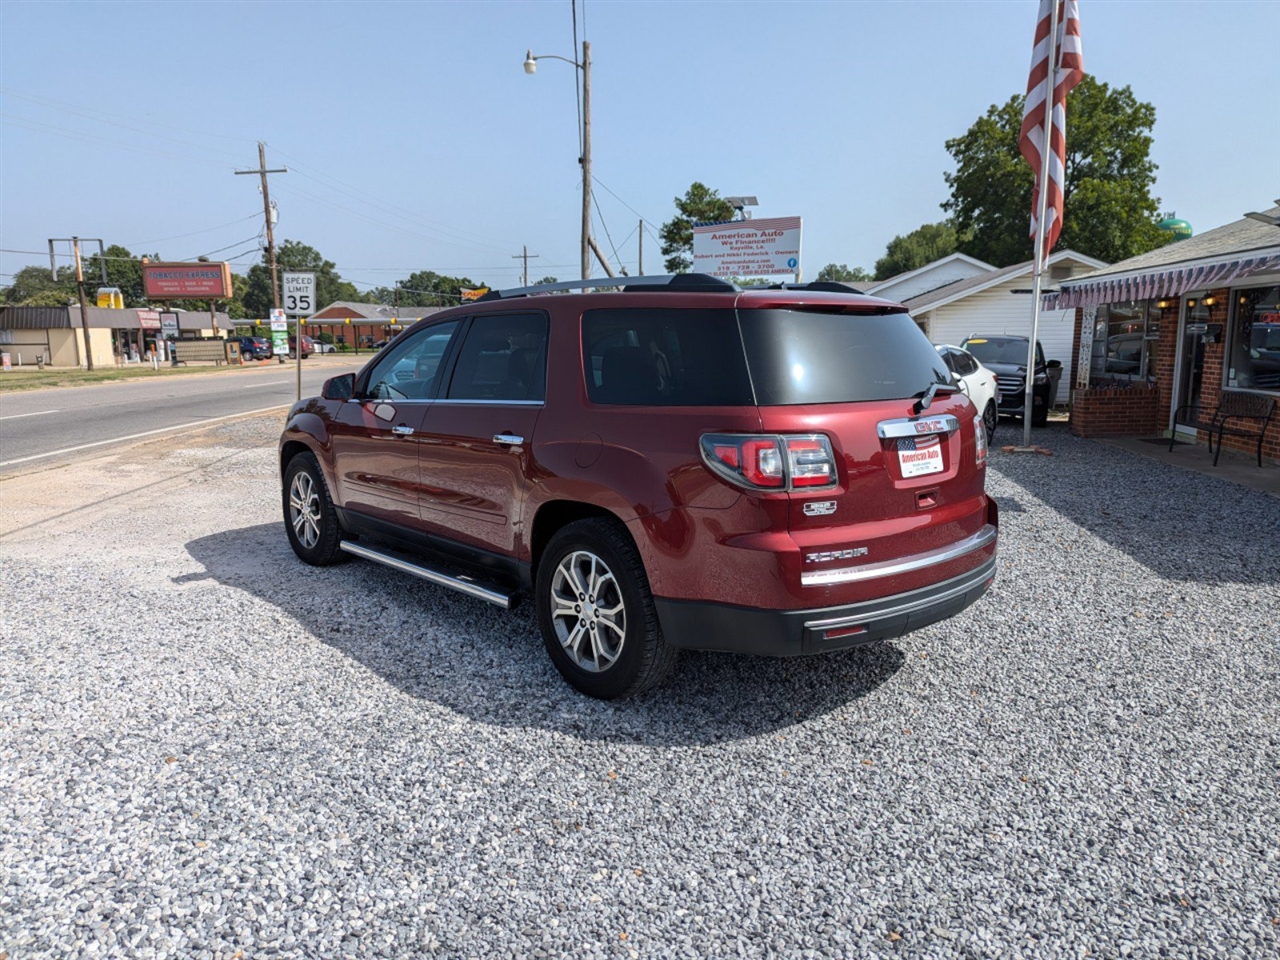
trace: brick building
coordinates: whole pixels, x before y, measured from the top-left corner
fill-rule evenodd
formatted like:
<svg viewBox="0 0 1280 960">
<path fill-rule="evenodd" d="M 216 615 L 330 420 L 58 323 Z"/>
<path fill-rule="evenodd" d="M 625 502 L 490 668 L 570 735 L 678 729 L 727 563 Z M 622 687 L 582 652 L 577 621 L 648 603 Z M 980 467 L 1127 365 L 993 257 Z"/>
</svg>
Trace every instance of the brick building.
<svg viewBox="0 0 1280 960">
<path fill-rule="evenodd" d="M 1239 391 L 1274 397 L 1280 404 L 1280 225 L 1280 203 L 1254 219 L 1246 218 L 1061 283 L 1054 306 L 1075 309 L 1074 339 L 1069 381 L 1072 385 L 1072 432 L 1081 436 L 1169 436 L 1175 429 L 1182 439 L 1205 443 L 1206 435 L 1174 422 L 1175 410 L 1188 403 L 1213 410 L 1224 392 Z M 1263 445 L 1263 457 L 1280 463 L 1280 418 L 1271 421 Z M 1253 453 L 1257 441 L 1227 438 L 1225 447 Z"/>
<path fill-rule="evenodd" d="M 322 332 L 333 334 L 335 343 L 353 349 L 357 354 L 362 350 L 372 349 L 411 326 L 423 317 L 439 311 L 443 307 L 397 307 L 383 304 L 336 301 L 303 320 L 304 335 L 315 337 Z"/>
</svg>

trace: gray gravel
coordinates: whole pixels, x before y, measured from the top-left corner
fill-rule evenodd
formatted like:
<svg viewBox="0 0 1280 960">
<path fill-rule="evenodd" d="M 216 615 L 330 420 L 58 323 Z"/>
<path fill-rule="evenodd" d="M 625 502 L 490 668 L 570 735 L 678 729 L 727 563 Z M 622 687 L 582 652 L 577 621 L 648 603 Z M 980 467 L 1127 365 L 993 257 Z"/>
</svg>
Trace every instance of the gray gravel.
<svg viewBox="0 0 1280 960">
<path fill-rule="evenodd" d="M 100 462 L 93 482 L 57 471 L 0 485 L 0 493 L 103 498 L 99 506 L 38 522 L 11 512 L 0 561 L 0 956 L 29 957 L 855 957 L 1259 957 L 1280 955 L 1280 500 L 1070 437 L 1061 426 L 1039 432 L 1054 457 L 994 455 L 989 485 L 1003 507 L 1001 576 L 985 600 L 954 620 L 869 650 L 794 662 L 690 654 L 664 686 L 639 701 L 607 706 L 575 695 L 549 666 L 528 610 L 506 614 L 364 562 L 318 572 L 294 561 L 279 521 L 271 419 L 213 429 L 202 447 L 153 446 Z"/>
</svg>

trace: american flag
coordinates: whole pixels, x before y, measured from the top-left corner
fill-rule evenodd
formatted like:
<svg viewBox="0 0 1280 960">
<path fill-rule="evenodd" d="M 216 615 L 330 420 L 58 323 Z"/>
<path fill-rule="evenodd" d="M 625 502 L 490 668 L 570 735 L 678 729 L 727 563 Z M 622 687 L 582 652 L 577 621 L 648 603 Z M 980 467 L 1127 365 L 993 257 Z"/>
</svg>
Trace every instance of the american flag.
<svg viewBox="0 0 1280 960">
<path fill-rule="evenodd" d="M 1019 143 L 1021 153 L 1031 166 L 1037 180 L 1033 192 L 1030 232 L 1033 242 L 1036 236 L 1041 184 L 1040 180 L 1044 134 L 1046 82 L 1049 73 L 1052 3 L 1058 3 L 1059 19 L 1054 52 L 1058 67 L 1051 102 L 1052 123 L 1043 257 L 1047 257 L 1060 235 L 1063 215 L 1065 171 L 1065 110 L 1067 93 L 1084 77 L 1078 6 L 1078 0 L 1041 0 Z"/>
</svg>

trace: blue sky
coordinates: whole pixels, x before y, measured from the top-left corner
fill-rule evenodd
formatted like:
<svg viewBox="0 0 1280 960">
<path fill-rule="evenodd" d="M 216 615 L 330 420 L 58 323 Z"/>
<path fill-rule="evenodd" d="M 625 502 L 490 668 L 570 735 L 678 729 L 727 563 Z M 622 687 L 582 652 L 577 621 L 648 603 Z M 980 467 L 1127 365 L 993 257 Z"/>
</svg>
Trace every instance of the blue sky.
<svg viewBox="0 0 1280 960">
<path fill-rule="evenodd" d="M 256 166 L 256 140 L 267 141 L 269 165 L 291 167 L 270 185 L 281 212 L 276 238 L 309 242 L 361 286 L 387 284 L 415 269 L 430 269 L 502 286 L 518 280 L 521 244 L 536 254 L 530 276 L 577 276 L 580 205 L 573 67 L 545 60 L 533 78 L 520 69 L 524 53 L 573 55 L 570 0 L 511 2 L 4 2 L 0 11 L 0 248 L 43 251 L 47 238 L 77 234 L 176 259 L 251 251 L 262 217 L 255 179 L 231 171 Z M 584 27 L 592 48 L 594 166 L 601 212 L 595 235 L 635 272 L 639 216 L 652 223 L 645 241 L 645 272 L 661 272 L 657 227 L 674 213 L 673 198 L 698 179 L 725 194 L 756 194 L 759 216 L 802 215 L 806 276 L 832 261 L 871 267 L 891 237 L 940 218 L 950 160 L 942 143 L 1026 85 L 1037 0 L 918 2 L 587 2 Z M 1200 231 L 1280 198 L 1280 62 L 1274 57 L 1280 2 L 1080 0 L 1086 69 L 1156 105 L 1157 196 Z M 48 258 L 3 252 L 1 274 Z M 255 254 L 234 261 L 243 273 Z"/>
</svg>

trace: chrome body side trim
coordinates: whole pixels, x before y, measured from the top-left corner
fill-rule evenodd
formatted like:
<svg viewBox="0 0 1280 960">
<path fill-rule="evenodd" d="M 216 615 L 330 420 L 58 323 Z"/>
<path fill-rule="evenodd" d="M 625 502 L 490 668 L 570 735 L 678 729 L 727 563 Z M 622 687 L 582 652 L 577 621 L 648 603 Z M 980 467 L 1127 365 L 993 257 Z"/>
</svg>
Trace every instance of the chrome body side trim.
<svg viewBox="0 0 1280 960">
<path fill-rule="evenodd" d="M 514 603 L 512 595 L 423 565 L 413 563 L 392 554 L 344 540 L 339 543 L 340 549 L 359 557 L 370 560 L 439 585 L 488 602 L 505 609 L 511 609 Z"/>
<path fill-rule="evenodd" d="M 987 523 L 978 533 L 947 546 L 897 559 L 851 567 L 801 573 L 801 586 L 820 586 L 861 581 L 896 575 L 921 569 L 946 562 L 983 548 L 997 539 L 997 527 Z"/>
<path fill-rule="evenodd" d="M 855 625 L 888 617 L 897 616 L 934 605 L 964 594 L 995 575 L 994 559 L 964 577 L 962 581 L 950 589 L 942 593 L 934 593 L 922 598 L 890 607 L 877 607 L 866 612 L 826 619 L 804 622 L 804 628 L 817 631 Z"/>
</svg>

